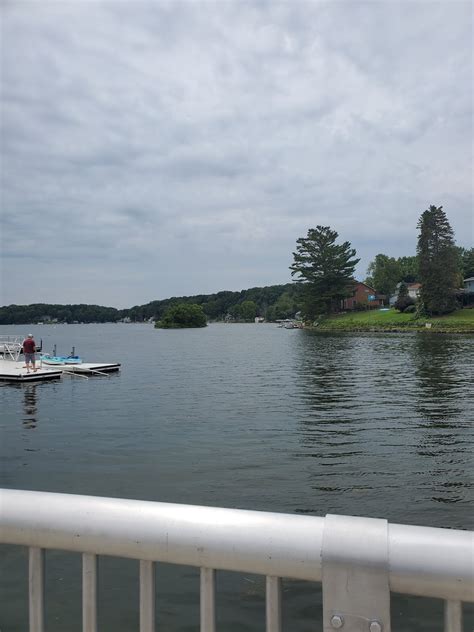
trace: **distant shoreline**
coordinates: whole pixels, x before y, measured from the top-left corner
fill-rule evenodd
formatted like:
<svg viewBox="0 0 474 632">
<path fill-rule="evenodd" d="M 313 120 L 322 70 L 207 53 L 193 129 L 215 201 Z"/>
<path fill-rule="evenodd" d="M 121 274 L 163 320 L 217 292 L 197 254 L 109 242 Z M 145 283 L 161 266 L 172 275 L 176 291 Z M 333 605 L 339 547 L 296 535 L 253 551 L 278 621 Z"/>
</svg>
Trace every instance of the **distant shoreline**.
<svg viewBox="0 0 474 632">
<path fill-rule="evenodd" d="M 319 331 L 325 333 L 384 333 L 388 334 L 393 333 L 411 333 L 434 334 L 474 334 L 474 328 L 465 329 L 445 328 L 408 327 L 398 328 L 386 328 L 382 327 L 378 328 L 373 327 L 371 328 L 337 328 L 312 326 L 308 326 L 304 329 L 315 331 Z"/>
</svg>

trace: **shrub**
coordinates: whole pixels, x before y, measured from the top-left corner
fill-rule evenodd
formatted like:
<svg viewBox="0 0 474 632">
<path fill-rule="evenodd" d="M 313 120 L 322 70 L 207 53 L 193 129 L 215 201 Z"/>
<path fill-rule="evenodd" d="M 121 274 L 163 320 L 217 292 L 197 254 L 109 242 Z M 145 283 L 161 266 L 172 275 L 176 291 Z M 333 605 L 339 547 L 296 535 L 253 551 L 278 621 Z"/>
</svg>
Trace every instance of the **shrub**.
<svg viewBox="0 0 474 632">
<path fill-rule="evenodd" d="M 415 313 L 416 311 L 416 305 L 414 304 L 409 304 L 403 311 L 403 313 Z"/>
<path fill-rule="evenodd" d="M 410 306 L 415 306 L 415 300 L 412 298 L 408 296 L 403 296 L 398 298 L 394 305 L 395 309 L 401 312 L 405 312 L 406 309 Z"/>
</svg>

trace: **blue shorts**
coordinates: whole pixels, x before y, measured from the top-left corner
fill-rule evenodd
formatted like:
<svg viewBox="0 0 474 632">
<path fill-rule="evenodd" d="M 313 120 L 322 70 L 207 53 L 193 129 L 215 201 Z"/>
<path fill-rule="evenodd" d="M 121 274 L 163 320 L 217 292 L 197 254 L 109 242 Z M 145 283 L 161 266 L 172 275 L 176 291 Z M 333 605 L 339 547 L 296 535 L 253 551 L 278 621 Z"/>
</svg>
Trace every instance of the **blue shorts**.
<svg viewBox="0 0 474 632">
<path fill-rule="evenodd" d="M 25 362 L 27 363 L 31 362 L 35 362 L 35 353 L 24 353 Z"/>
</svg>

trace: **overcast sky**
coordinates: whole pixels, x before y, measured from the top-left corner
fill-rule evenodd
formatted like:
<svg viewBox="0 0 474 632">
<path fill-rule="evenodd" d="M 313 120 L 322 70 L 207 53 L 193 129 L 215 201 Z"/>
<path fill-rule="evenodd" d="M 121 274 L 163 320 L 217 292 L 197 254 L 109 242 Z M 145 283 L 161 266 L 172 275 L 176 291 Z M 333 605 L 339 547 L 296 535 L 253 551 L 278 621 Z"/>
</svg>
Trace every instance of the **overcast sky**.
<svg viewBox="0 0 474 632">
<path fill-rule="evenodd" d="M 2 283 L 1 304 L 84 302 L 126 307 L 162 298 L 290 282 L 290 266 L 297 239 L 318 224 L 329 225 L 354 246 L 362 260 L 356 272 L 363 280 L 368 263 L 378 252 L 398 256 L 415 254 L 418 216 L 431 204 L 443 205 L 460 245 L 473 246 L 472 129 L 472 3 L 457 1 L 286 2 L 186 1 L 139 2 L 103 1 L 26 2 L 3 0 L 1 35 Z"/>
</svg>

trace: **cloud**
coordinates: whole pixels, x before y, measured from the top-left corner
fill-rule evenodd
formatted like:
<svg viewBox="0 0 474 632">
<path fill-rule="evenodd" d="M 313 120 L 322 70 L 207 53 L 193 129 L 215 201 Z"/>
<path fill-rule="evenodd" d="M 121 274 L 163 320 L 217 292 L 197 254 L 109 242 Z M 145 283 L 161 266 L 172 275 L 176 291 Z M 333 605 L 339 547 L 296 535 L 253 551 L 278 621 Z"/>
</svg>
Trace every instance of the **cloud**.
<svg viewBox="0 0 474 632">
<path fill-rule="evenodd" d="M 360 277 L 375 254 L 405 255 L 415 252 L 417 218 L 430 203 L 443 204 L 461 245 L 473 243 L 472 168 L 472 7 L 470 3 L 420 2 L 259 3 L 175 2 L 4 3 L 2 26 L 2 150 L 2 302 L 68 302 L 80 292 L 80 301 L 125 306 L 164 297 L 287 282 L 295 240 L 316 224 L 330 225 L 358 249 Z"/>
</svg>

